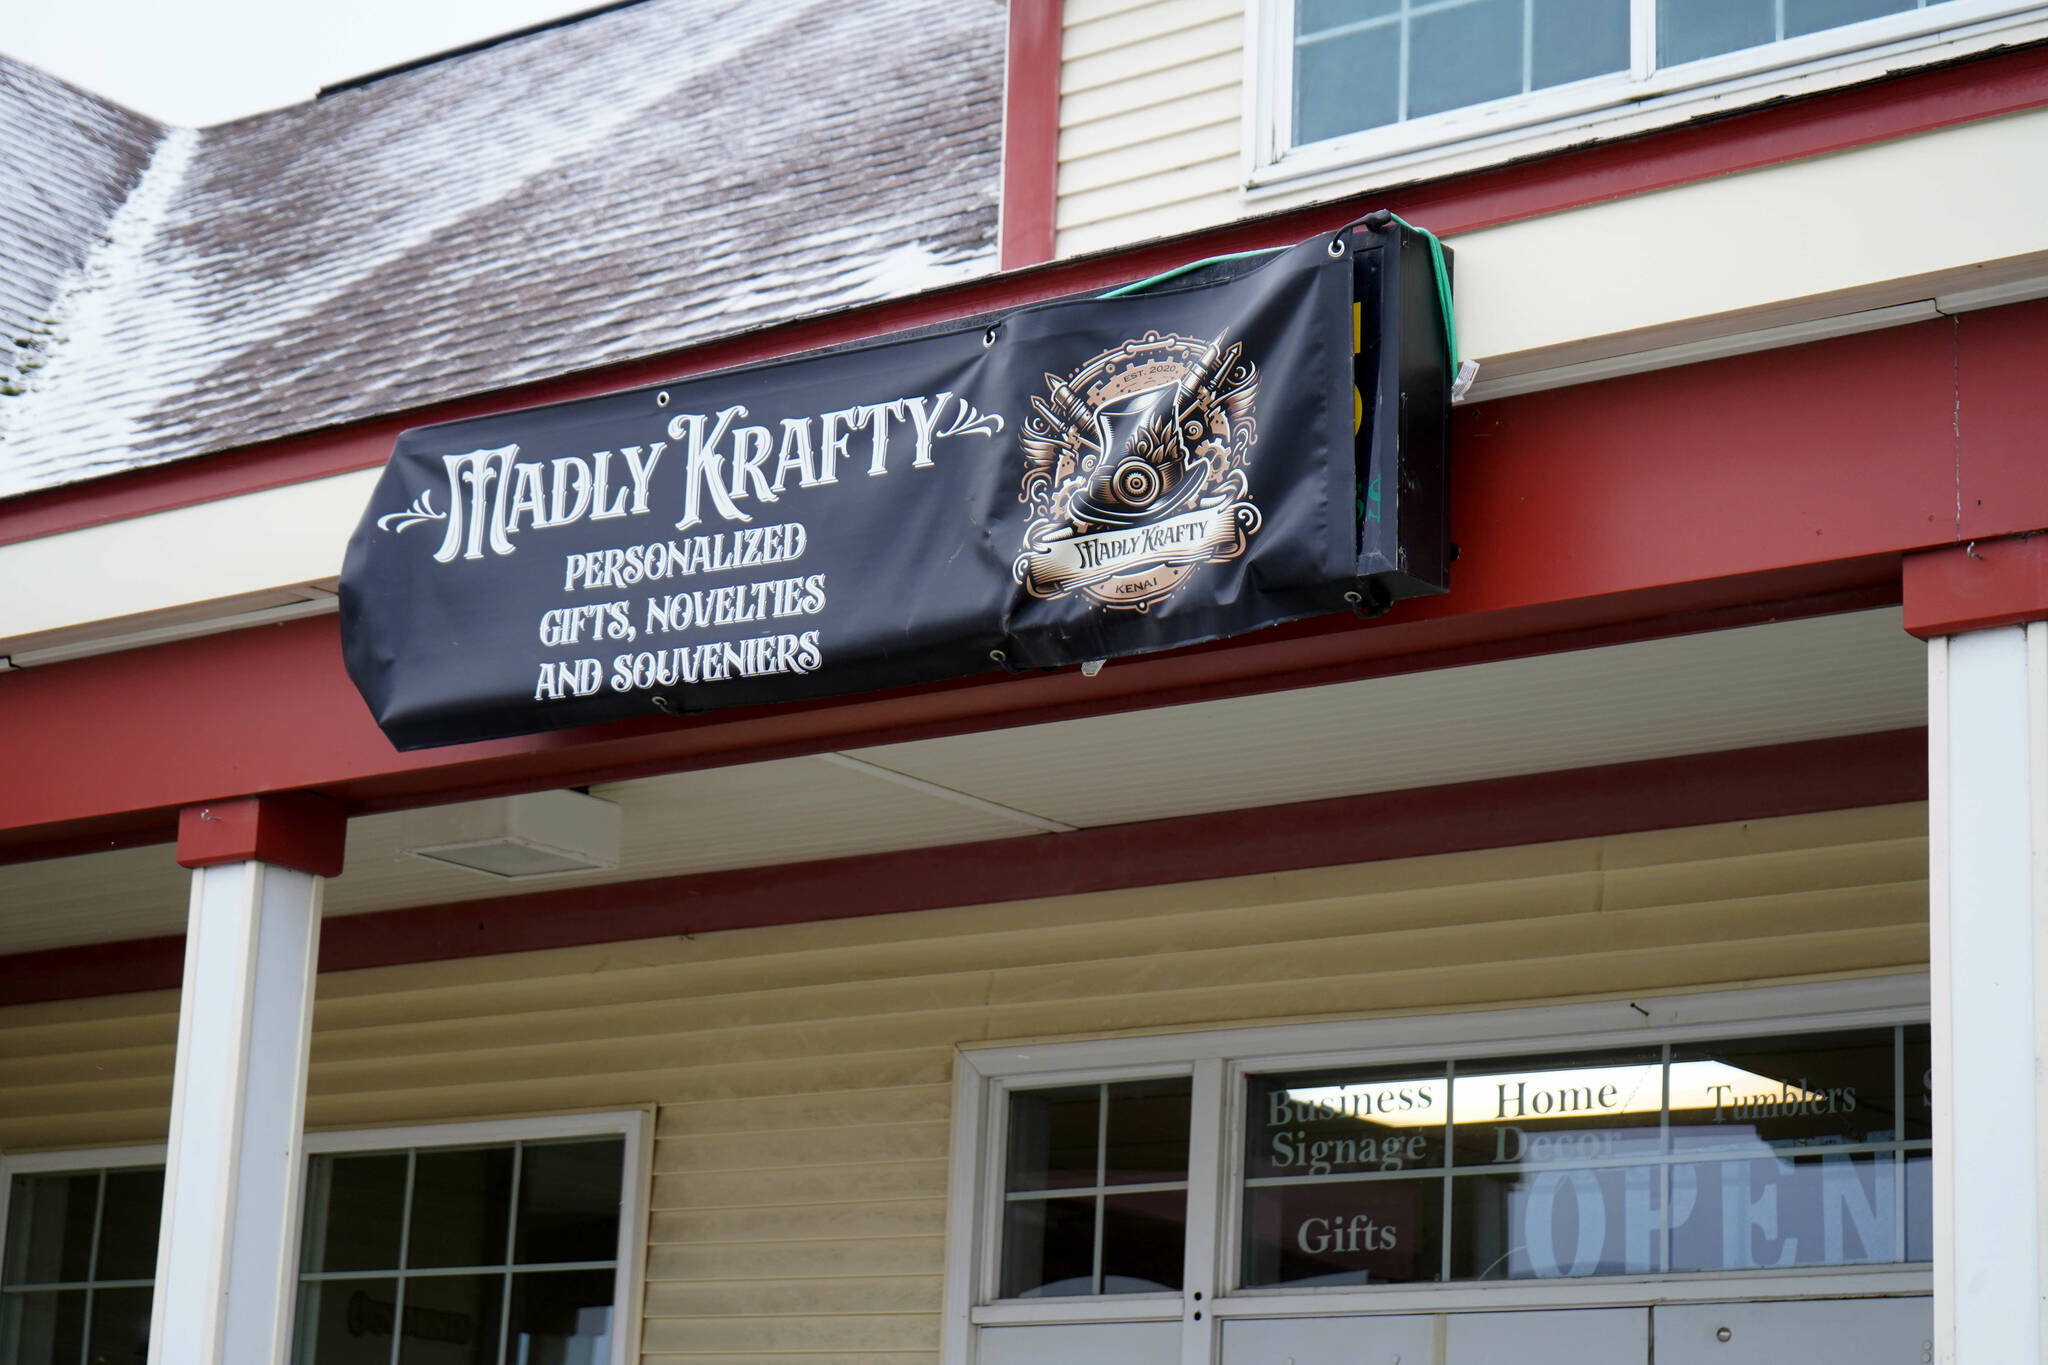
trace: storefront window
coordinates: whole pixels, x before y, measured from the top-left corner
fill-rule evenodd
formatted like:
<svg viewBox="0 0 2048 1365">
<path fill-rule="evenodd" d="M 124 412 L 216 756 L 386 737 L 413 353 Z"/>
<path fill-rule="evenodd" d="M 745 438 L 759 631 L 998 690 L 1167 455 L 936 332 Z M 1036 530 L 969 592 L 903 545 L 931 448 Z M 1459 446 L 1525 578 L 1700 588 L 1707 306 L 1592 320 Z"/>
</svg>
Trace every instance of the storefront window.
<svg viewBox="0 0 2048 1365">
<path fill-rule="evenodd" d="M 1930 1097 L 1924 1025 L 1559 1055 L 1448 1061 L 1433 1066 L 1255 1074 L 1246 1078 L 1240 1282 L 1248 1289 L 1780 1269 L 1926 1260 Z"/>
<path fill-rule="evenodd" d="M 637 1170 L 641 1115 L 628 1113 L 408 1130 L 404 1147 L 378 1148 L 375 1134 L 312 1134 L 305 1187 L 292 1365 L 612 1365 L 622 1356 L 620 1242 Z M 0 1257 L 0 1361 L 7 1365 L 145 1365 L 165 1179 L 160 1150 L 135 1149 L 71 1162 L 60 1155 L 8 1158 L 4 1164 L 5 1238 Z"/>
<path fill-rule="evenodd" d="M 15 1173 L 8 1182 L 4 1258 L 0 1258 L 0 1359 L 15 1365 L 140 1365 L 146 1359 L 163 1182 L 161 1165 Z"/>
<path fill-rule="evenodd" d="M 402 1365 L 415 1360 L 443 1365 L 498 1365 L 502 1361 L 605 1362 L 612 1358 L 616 1269 L 625 1143 L 616 1138 L 318 1155 L 309 1169 L 295 1352 L 296 1365 Z"/>
<path fill-rule="evenodd" d="M 1015 1091 L 1010 1097 L 1002 1243 L 1002 1296 L 1015 1298 L 1159 1292 L 1181 1288 L 1186 1214 L 1190 1088 L 1186 1078 Z"/>
<path fill-rule="evenodd" d="M 1653 1344 L 1729 1327 L 1739 1341 L 1766 1340 L 1754 1299 L 1835 1304 L 1858 1327 L 1922 1343 L 1932 1275 L 1933 1081 L 1925 977 L 1903 975 L 1715 993 L 1422 1016 L 1311 1022 L 961 1050 L 953 1150 L 970 1158 L 947 1214 L 948 1284 L 940 1355 L 948 1361 L 1283 1359 L 1509 1359 L 1523 1332 L 1545 1333 L 1541 1358 L 1643 1357 Z"/>
</svg>

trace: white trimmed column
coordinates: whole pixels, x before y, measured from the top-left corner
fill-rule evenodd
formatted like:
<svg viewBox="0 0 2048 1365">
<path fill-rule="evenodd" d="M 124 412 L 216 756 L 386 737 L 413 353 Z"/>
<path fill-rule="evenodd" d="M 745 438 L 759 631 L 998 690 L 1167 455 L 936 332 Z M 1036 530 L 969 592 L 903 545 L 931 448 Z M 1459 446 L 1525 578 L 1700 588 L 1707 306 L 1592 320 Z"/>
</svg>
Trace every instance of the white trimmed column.
<svg viewBox="0 0 2048 1365">
<path fill-rule="evenodd" d="M 1929 639 L 1930 852 L 1934 1158 L 1935 1357 L 1945 1365 L 2011 1365 L 2048 1360 L 2048 1308 L 2042 1272 L 2048 1265 L 2048 922 L 2048 658 L 2048 623 L 2033 621 Z"/>
<path fill-rule="evenodd" d="M 303 1168 L 302 1127 L 323 876 L 338 872 L 345 819 L 330 802 L 301 794 L 222 803 L 182 813 L 178 857 L 193 873 L 149 1359 L 151 1365 L 270 1365 L 288 1358 Z"/>
</svg>

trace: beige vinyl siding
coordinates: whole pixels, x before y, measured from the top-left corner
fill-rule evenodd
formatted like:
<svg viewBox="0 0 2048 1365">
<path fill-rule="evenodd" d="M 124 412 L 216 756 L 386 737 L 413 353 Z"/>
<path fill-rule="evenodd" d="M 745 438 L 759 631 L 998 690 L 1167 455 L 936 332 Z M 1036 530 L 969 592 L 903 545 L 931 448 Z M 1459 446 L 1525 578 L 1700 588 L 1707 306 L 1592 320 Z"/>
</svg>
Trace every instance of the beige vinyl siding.
<svg viewBox="0 0 2048 1365">
<path fill-rule="evenodd" d="M 644 1347 L 648 1362 L 840 1365 L 936 1360 L 953 1062 L 960 1045 L 1622 996 L 1824 976 L 1922 969 L 1927 955 L 1925 806 L 1910 805 L 1124 891 L 352 972 L 320 980 L 308 1123 L 327 1128 L 657 1105 Z M 0 1148 L 162 1141 L 177 1001 L 159 993 L 0 1010 Z"/>
<path fill-rule="evenodd" d="M 1244 212 L 1239 193 L 1245 32 L 1244 0 L 1068 0 L 1063 15 L 1056 252 L 1063 257 L 1227 221 Z"/>
</svg>

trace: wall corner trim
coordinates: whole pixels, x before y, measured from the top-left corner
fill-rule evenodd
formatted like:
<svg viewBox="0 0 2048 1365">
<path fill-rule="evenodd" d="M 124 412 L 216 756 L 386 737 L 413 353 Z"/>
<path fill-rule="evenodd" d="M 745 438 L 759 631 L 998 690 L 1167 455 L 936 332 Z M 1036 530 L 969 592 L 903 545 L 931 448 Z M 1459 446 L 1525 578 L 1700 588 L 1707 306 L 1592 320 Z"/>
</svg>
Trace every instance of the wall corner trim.
<svg viewBox="0 0 2048 1365">
<path fill-rule="evenodd" d="M 1009 0 L 999 224 L 1000 268 L 1010 270 L 1046 263 L 1054 258 L 1057 192 L 1062 16 L 1063 0 Z"/>
</svg>

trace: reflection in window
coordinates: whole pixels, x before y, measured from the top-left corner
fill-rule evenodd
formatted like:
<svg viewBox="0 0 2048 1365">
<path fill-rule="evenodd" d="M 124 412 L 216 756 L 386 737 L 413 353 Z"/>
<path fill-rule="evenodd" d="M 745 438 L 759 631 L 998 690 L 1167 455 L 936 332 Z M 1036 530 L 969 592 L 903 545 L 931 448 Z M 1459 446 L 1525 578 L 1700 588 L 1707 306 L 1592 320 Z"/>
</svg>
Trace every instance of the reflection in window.
<svg viewBox="0 0 2048 1365">
<path fill-rule="evenodd" d="M 1546 1278 L 1882 1263 L 1928 1259 L 1930 1078 L 1925 1025 L 1422 1066 L 1253 1075 L 1246 1081 L 1241 1280 L 1248 1287 Z"/>
<path fill-rule="evenodd" d="M 4 1256 L 0 1256 L 0 1359 L 12 1365 L 141 1365 L 146 1360 L 163 1181 L 161 1166 L 17 1174 L 10 1182 Z"/>
<path fill-rule="evenodd" d="M 1000 1295 L 1007 1298 L 1176 1291 L 1182 1284 L 1186 1207 L 1190 1083 L 1185 1077 L 1012 1092 L 1009 1099 Z"/>
<path fill-rule="evenodd" d="M 294 1360 L 297 1365 L 597 1365 L 610 1360 L 624 1153 L 622 1137 L 315 1156 L 309 1168 Z"/>
</svg>

